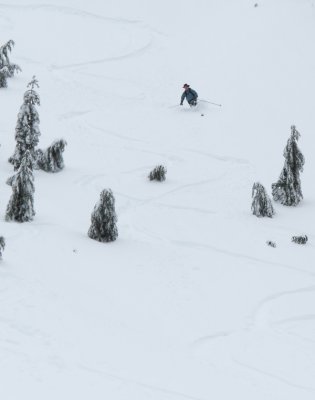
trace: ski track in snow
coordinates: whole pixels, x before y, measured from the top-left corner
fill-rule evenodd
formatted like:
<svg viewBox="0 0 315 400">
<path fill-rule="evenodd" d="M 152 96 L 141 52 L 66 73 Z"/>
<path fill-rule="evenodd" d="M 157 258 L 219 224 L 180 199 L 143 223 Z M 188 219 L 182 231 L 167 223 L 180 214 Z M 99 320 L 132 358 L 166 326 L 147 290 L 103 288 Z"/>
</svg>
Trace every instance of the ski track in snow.
<svg viewBox="0 0 315 400">
<path fill-rule="evenodd" d="M 162 159 L 166 159 L 170 161 L 173 161 L 184 162 L 184 158 L 180 157 L 179 156 L 174 154 L 174 152 L 171 154 L 164 153 L 151 150 L 136 148 L 134 148 L 130 146 L 126 146 L 123 148 L 130 150 L 134 152 L 138 152 L 147 154 L 160 156 Z M 153 166 L 149 167 L 152 168 L 152 167 Z"/>
<path fill-rule="evenodd" d="M 217 211 L 210 210 L 201 208 L 193 207 L 188 207 L 177 205 L 173 205 L 162 203 L 156 203 L 156 205 L 160 207 L 164 207 L 169 209 L 180 210 L 196 212 L 196 213 L 208 215 L 214 215 L 218 213 Z"/>
<path fill-rule="evenodd" d="M 262 367 L 258 367 L 242 360 L 242 351 L 238 350 L 240 341 L 248 343 L 250 338 L 254 336 L 257 330 L 265 332 L 265 335 L 274 333 L 274 326 L 286 324 L 292 322 L 315 321 L 315 314 L 303 315 L 286 318 L 277 320 L 271 323 L 268 318 L 269 311 L 272 304 L 286 297 L 297 296 L 315 292 L 315 286 L 313 285 L 297 289 L 278 292 L 263 299 L 257 304 L 251 315 L 247 318 L 248 322 L 243 329 L 217 332 L 201 337 L 193 341 L 191 347 L 201 347 L 217 340 L 229 340 L 226 344 L 230 349 L 229 354 L 229 358 L 226 362 L 237 366 L 259 376 L 266 377 L 271 380 L 292 388 L 299 389 L 312 393 L 315 392 L 315 387 L 296 383 L 291 379 L 285 377 L 279 374 L 270 372 Z M 293 334 L 289 332 L 289 335 L 305 342 L 314 343 L 314 340 L 305 338 L 297 334 Z"/>
<path fill-rule="evenodd" d="M 258 303 L 250 315 L 246 319 L 247 321 L 245 325 L 241 330 L 235 331 L 226 331 L 214 333 L 197 339 L 192 344 L 201 344 L 207 342 L 207 341 L 230 336 L 236 333 L 247 333 L 251 331 L 262 328 L 263 329 L 267 328 L 272 329 L 273 324 L 274 326 L 285 324 L 289 322 L 311 321 L 315 320 L 315 314 L 309 314 L 281 319 L 271 323 L 268 318 L 269 309 L 274 302 L 285 297 L 297 296 L 301 294 L 310 293 L 315 293 L 315 285 L 305 287 L 298 289 L 278 292 L 263 299 Z"/>
<path fill-rule="evenodd" d="M 61 65 L 51 64 L 48 68 L 52 71 L 71 69 L 109 62 L 120 61 L 139 56 L 145 53 L 153 46 L 154 40 L 154 34 L 159 33 L 154 29 L 149 27 L 138 20 L 131 20 L 120 18 L 111 18 L 74 8 L 62 6 L 38 4 L 28 5 L 9 4 L 1 3 L 0 8 L 27 10 L 31 11 L 40 10 L 59 12 L 59 13 L 95 19 L 111 23 L 136 27 L 148 33 L 148 39 L 146 43 L 140 47 L 119 55 L 110 57 L 103 57 L 98 59 L 85 61 L 76 63 L 72 63 Z M 28 62 L 38 64 L 38 62 L 29 59 Z"/>
<path fill-rule="evenodd" d="M 107 177 L 108 179 L 108 174 L 104 173 L 99 173 L 101 174 L 88 174 L 82 175 L 78 178 L 74 180 L 73 184 L 83 187 L 94 187 L 98 189 L 103 190 L 100 188 L 104 188 L 106 180 Z"/>
<path fill-rule="evenodd" d="M 106 21 L 123 24 L 128 24 L 132 25 L 141 23 L 141 21 L 136 20 L 132 20 L 121 18 L 111 18 L 74 8 L 65 6 L 59 6 L 50 4 L 26 4 L 28 5 L 14 4 L 0 3 L 0 8 L 28 10 L 34 11 L 35 10 L 41 9 L 53 11 L 57 11 L 63 13 L 73 15 L 77 15 L 96 19 Z"/>
<path fill-rule="evenodd" d="M 272 323 L 272 325 L 280 325 L 289 323 L 293 322 L 308 321 L 314 321 L 315 319 L 315 314 L 307 314 L 305 315 L 304 315 L 293 317 L 282 319 Z M 315 343 L 315 340 L 314 341 Z"/>
<path fill-rule="evenodd" d="M 266 313 L 268 313 L 268 306 L 274 302 L 284 297 L 298 296 L 298 295 L 307 293 L 311 293 L 315 292 L 315 285 L 312 285 L 298 289 L 278 292 L 263 299 L 258 303 L 252 313 L 248 318 L 249 322 L 248 329 L 252 329 L 260 326 L 264 327 L 270 325 L 267 318 Z"/>
<path fill-rule="evenodd" d="M 265 264 L 265 265 L 270 267 L 275 266 L 287 269 L 314 277 L 315 273 L 302 269 L 286 264 L 282 263 L 274 262 L 270 260 L 266 260 L 261 258 L 258 258 L 245 254 L 234 252 L 207 244 L 196 242 L 192 242 L 173 240 L 172 243 L 180 246 L 189 247 L 204 248 L 208 248 L 214 251 L 234 258 L 234 257 L 243 259 L 251 261 L 255 263 Z"/>
<path fill-rule="evenodd" d="M 35 341 L 39 338 L 46 345 L 49 341 L 50 336 L 44 333 L 38 329 L 26 324 L 19 323 L 16 323 L 14 319 L 10 319 L 6 318 L 0 316 L 0 324 L 5 325 L 6 325 L 7 329 L 5 330 L 11 330 L 18 333 L 21 337 L 25 337 L 33 339 Z M 15 344 L 21 344 L 22 340 L 16 339 L 14 341 Z M 12 333 L 8 336 L 13 337 Z M 9 340 L 5 340 L 6 342 Z"/>
<path fill-rule="evenodd" d="M 190 149 L 184 149 L 188 152 L 201 155 L 204 156 L 220 161 L 225 162 L 229 162 L 242 165 L 250 166 L 250 162 L 249 161 L 245 159 L 241 159 L 230 156 L 222 156 L 198 150 Z"/>
<path fill-rule="evenodd" d="M 128 199 L 137 203 L 131 207 L 132 209 L 153 203 L 155 203 L 154 205 L 159 207 L 159 206 L 171 209 L 190 211 L 202 214 L 214 215 L 218 213 L 218 212 L 214 210 L 210 210 L 197 207 L 187 207 L 180 205 L 171 205 L 169 204 L 156 202 L 156 201 L 168 196 L 171 194 L 184 190 L 188 188 L 207 184 L 220 179 L 220 177 L 216 178 L 211 178 L 198 182 L 187 184 L 181 185 L 171 190 L 164 192 L 159 195 L 145 199 L 138 197 L 132 196 L 123 192 L 115 191 L 116 195 Z M 75 183 L 79 185 L 86 186 L 93 184 L 97 184 L 97 186 L 101 187 L 104 185 L 98 184 L 98 180 L 103 180 L 109 175 L 105 174 L 100 174 L 98 175 L 89 175 L 83 176 L 77 179 Z M 148 171 L 144 168 L 140 168 L 136 171 Z M 132 172 L 130 172 L 124 172 L 128 174 Z"/>
<path fill-rule="evenodd" d="M 137 208 L 154 203 L 158 200 L 162 199 L 172 194 L 177 193 L 188 188 L 202 186 L 219 180 L 227 174 L 223 172 L 222 176 L 211 178 L 197 182 L 180 185 L 173 189 L 165 192 L 156 196 L 151 197 L 147 199 L 142 199 L 138 197 L 131 196 L 125 193 L 119 191 L 115 191 L 117 195 L 136 202 L 137 203 L 129 207 L 124 210 L 119 210 L 124 212 L 137 209 Z M 172 208 L 180 210 L 193 211 L 198 212 L 204 214 L 216 214 L 215 211 L 206 210 L 202 209 L 179 206 L 170 206 L 162 204 L 163 207 Z M 96 176 L 95 181 L 93 177 L 86 177 L 85 183 L 90 185 L 91 183 L 99 180 Z M 81 184 L 81 177 L 75 182 Z M 159 235 L 151 234 L 156 238 L 161 238 Z M 139 228 L 134 226 L 135 229 L 139 231 Z M 101 178 L 103 178 L 104 174 L 101 174 Z M 148 230 L 144 232 L 148 234 Z M 159 203 L 154 204 L 159 206 Z M 83 183 L 84 186 L 84 180 Z M 98 186 L 101 187 L 101 185 Z"/>
<path fill-rule="evenodd" d="M 62 113 L 59 117 L 60 120 L 67 120 L 80 117 L 90 113 L 93 110 L 85 110 L 83 111 L 76 111 L 70 112 L 63 114 Z"/>
<path fill-rule="evenodd" d="M 268 317 L 273 304 L 284 298 L 301 295 L 309 293 L 315 293 L 315 286 L 313 285 L 293 290 L 281 291 L 266 297 L 259 302 L 248 318 L 247 326 L 238 334 L 243 335 L 254 335 L 257 330 L 263 331 L 270 334 L 275 330 L 274 327 L 292 322 L 315 321 L 315 315 L 303 315 L 281 319 L 271 322 Z M 272 373 L 262 368 L 257 367 L 240 360 L 241 359 L 241 355 L 236 356 L 232 356 L 231 360 L 239 366 L 257 374 L 271 378 L 291 387 L 304 390 L 310 392 L 315 392 L 315 387 L 313 386 L 300 385 L 278 374 Z M 315 341 L 302 337 L 296 334 L 288 333 L 289 335 L 305 342 L 315 343 Z"/>
<path fill-rule="evenodd" d="M 99 127 L 96 127 L 90 124 L 87 124 L 88 128 L 93 129 L 91 130 L 97 131 L 102 133 L 102 136 L 107 135 L 109 135 L 119 139 L 121 139 L 128 142 L 149 143 L 147 141 L 133 138 L 125 135 L 120 134 L 111 130 Z"/>
<path fill-rule="evenodd" d="M 156 386 L 149 384 L 126 378 L 121 376 L 110 373 L 108 373 L 99 369 L 89 367 L 85 365 L 79 365 L 79 368 L 86 370 L 92 373 L 101 374 L 99 375 L 105 376 L 112 379 L 118 380 L 122 382 L 130 385 L 134 385 L 140 387 L 151 390 L 155 392 L 159 392 L 162 393 L 176 397 L 178 397 L 190 400 L 206 400 L 199 397 L 196 397 L 192 396 L 173 390 L 167 389 L 162 387 Z"/>
<path fill-rule="evenodd" d="M 151 203 L 162 198 L 166 197 L 171 194 L 177 193 L 188 188 L 192 188 L 209 184 L 209 183 L 217 181 L 222 179 L 227 173 L 228 172 L 224 172 L 224 173 L 216 177 L 211 178 L 202 180 L 200 181 L 189 183 L 181 185 L 175 188 L 158 195 L 145 200 L 139 205 L 146 205 Z"/>
<path fill-rule="evenodd" d="M 192 346 L 197 346 L 202 345 L 211 341 L 219 339 L 224 339 L 234 334 L 237 331 L 224 331 L 220 332 L 215 332 L 211 334 L 201 337 L 197 339 L 192 342 Z"/>
<path fill-rule="evenodd" d="M 296 384 L 289 380 L 285 378 L 267 371 L 245 363 L 233 358 L 234 363 L 242 368 L 247 369 L 247 370 L 271 379 L 285 385 L 296 389 L 300 389 L 304 391 L 311 392 L 315 392 L 315 388 L 313 387 Z"/>
<path fill-rule="evenodd" d="M 117 56 L 109 57 L 105 57 L 100 59 L 89 61 L 77 63 L 64 65 L 51 65 L 50 68 L 52 71 L 57 70 L 62 70 L 69 69 L 86 66 L 97 64 L 100 64 L 108 62 L 116 61 L 120 61 L 141 55 L 143 54 L 152 47 L 153 42 L 153 38 L 150 38 L 150 39 L 147 44 L 143 46 L 138 49 L 133 50 L 125 54 L 124 54 Z"/>
</svg>

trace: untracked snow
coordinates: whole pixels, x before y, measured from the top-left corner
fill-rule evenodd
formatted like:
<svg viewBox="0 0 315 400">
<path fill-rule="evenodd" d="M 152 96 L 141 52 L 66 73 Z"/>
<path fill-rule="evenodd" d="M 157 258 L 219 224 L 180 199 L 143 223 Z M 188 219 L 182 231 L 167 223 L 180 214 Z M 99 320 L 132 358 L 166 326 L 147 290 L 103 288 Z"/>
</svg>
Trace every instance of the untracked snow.
<svg viewBox="0 0 315 400">
<path fill-rule="evenodd" d="M 186 400 L 315 400 L 315 111 L 314 49 L 315 31 L 315 0 L 159 0 L 43 0 L 39 2 L 3 0 L 0 5 L 0 45 L 14 39 L 10 60 L 22 68 L 22 72 L 7 81 L 8 87 L 0 90 L 0 235 L 6 240 L 0 265 L 0 400 Z M 15 173 L 8 159 L 14 151 L 17 116 L 26 87 L 34 74 L 38 80 L 40 131 L 38 148 L 45 149 L 62 137 L 67 143 L 63 153 L 65 168 L 56 174 L 34 169 L 34 221 L 21 223 L 5 221 L 5 211 L 13 189 L 4 182 Z M 269 195 L 284 163 L 283 152 L 293 124 L 301 134 L 298 145 L 306 160 L 300 176 L 304 198 L 296 208 L 274 203 L 274 218 L 256 218 L 251 211 L 251 193 L 254 182 L 261 182 Z M 103 189 L 111 188 L 115 199 L 119 236 L 115 242 L 103 243 L 88 238 L 91 212 Z M 222 104 L 222 108 L 202 101 L 195 109 L 178 105 L 185 81 L 198 92 L 200 99 Z M 147 175 L 157 164 L 168 168 L 165 182 L 150 182 Z M 306 245 L 290 242 L 293 236 L 308 236 Z M 269 241 L 277 243 L 275 249 L 265 243 Z"/>
</svg>

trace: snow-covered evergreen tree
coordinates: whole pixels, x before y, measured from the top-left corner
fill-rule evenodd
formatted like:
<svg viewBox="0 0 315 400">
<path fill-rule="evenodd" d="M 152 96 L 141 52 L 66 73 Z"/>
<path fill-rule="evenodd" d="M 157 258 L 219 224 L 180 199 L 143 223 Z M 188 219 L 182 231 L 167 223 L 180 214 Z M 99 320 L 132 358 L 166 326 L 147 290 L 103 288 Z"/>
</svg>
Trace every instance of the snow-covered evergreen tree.
<svg viewBox="0 0 315 400">
<path fill-rule="evenodd" d="M 12 194 L 7 207 L 5 219 L 8 221 L 13 220 L 20 222 L 32 221 L 34 214 L 35 216 L 34 205 L 34 200 L 33 195 L 35 190 L 34 187 L 34 180 L 32 168 L 33 164 L 33 160 L 30 151 L 26 149 L 19 168 L 15 175 L 8 179 L 7 183 L 12 187 Z"/>
<path fill-rule="evenodd" d="M 284 151 L 284 155 L 285 161 L 283 169 L 277 182 L 272 184 L 272 194 L 275 201 L 279 201 L 281 204 L 289 206 L 297 206 L 303 197 L 301 187 L 300 174 L 303 170 L 303 166 L 305 162 L 304 157 L 298 147 L 297 142 L 300 136 L 300 134 L 292 124 L 291 129 L 291 134 Z"/>
<path fill-rule="evenodd" d="M 67 143 L 64 139 L 60 139 L 54 141 L 44 152 L 40 150 L 36 150 L 37 156 L 37 163 L 39 168 L 47 172 L 56 172 L 61 171 L 64 167 L 63 152 Z"/>
<path fill-rule="evenodd" d="M 33 161 L 33 167 L 37 167 L 35 147 L 38 145 L 40 133 L 39 126 L 39 116 L 35 106 L 40 104 L 40 99 L 38 93 L 34 90 L 34 86 L 39 87 L 38 82 L 34 75 L 27 87 L 31 88 L 24 93 L 24 100 L 19 112 L 15 132 L 16 147 L 13 155 L 9 158 L 9 162 L 13 164 L 16 171 L 19 168 L 22 158 L 28 149 Z"/>
<path fill-rule="evenodd" d="M 167 169 L 162 165 L 158 165 L 150 172 L 149 177 L 150 180 L 165 181 L 166 177 Z"/>
<path fill-rule="evenodd" d="M 0 259 L 2 259 L 2 254 L 4 250 L 5 246 L 5 240 L 3 236 L 0 236 Z"/>
<path fill-rule="evenodd" d="M 307 235 L 303 235 L 305 236 L 293 236 L 291 240 L 293 242 L 299 244 L 306 244 L 308 240 L 308 239 Z"/>
<path fill-rule="evenodd" d="M 118 236 L 118 232 L 116 224 L 117 220 L 115 209 L 115 200 L 111 189 L 106 189 L 101 192 L 99 201 L 95 206 L 91 216 L 91 225 L 88 232 L 88 236 L 91 238 L 101 242 L 108 242 L 115 241 Z"/>
<path fill-rule="evenodd" d="M 22 70 L 21 69 L 17 64 L 15 64 L 10 62 L 9 57 L 9 53 L 11 52 L 14 45 L 14 41 L 13 40 L 9 40 L 9 41 L 0 47 L 0 88 L 2 87 L 6 87 L 7 85 L 6 79 L 7 77 L 11 77 L 16 73 Z"/>
<path fill-rule="evenodd" d="M 255 182 L 253 186 L 252 191 L 252 198 L 253 198 L 251 207 L 252 213 L 258 217 L 272 217 L 274 214 L 274 210 L 270 199 L 263 185 L 262 186 L 259 182 Z"/>
<path fill-rule="evenodd" d="M 4 67 L 0 67 L 0 88 L 6 88 L 7 86 L 7 79 L 9 76 L 9 71 L 7 66 L 2 66 Z"/>
</svg>

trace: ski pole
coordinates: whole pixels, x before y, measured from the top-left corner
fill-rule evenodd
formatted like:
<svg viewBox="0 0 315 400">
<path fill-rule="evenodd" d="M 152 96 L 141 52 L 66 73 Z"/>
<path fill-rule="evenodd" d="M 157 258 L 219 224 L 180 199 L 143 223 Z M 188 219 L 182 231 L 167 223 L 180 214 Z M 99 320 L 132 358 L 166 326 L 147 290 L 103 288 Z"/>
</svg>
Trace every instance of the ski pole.
<svg viewBox="0 0 315 400">
<path fill-rule="evenodd" d="M 215 103 L 202 99 L 199 100 L 205 102 L 206 102 L 213 105 L 220 106 L 220 107 L 223 105 Z"/>
</svg>

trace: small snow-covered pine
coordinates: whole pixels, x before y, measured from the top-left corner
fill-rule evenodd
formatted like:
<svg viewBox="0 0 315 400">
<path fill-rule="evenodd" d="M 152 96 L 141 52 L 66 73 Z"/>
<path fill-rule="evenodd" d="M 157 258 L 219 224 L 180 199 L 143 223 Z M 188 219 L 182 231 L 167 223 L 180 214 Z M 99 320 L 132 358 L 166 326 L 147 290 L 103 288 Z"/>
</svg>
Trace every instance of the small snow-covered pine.
<svg viewBox="0 0 315 400">
<path fill-rule="evenodd" d="M 54 141 L 45 151 L 37 150 L 37 164 L 39 168 L 47 172 L 57 172 L 61 171 L 64 167 L 63 153 L 67 143 L 64 139 L 60 139 Z"/>
<path fill-rule="evenodd" d="M 258 217 L 272 217 L 274 214 L 274 210 L 270 199 L 263 185 L 262 186 L 259 182 L 255 182 L 253 186 L 252 191 L 252 198 L 253 198 L 251 207 L 252 213 Z"/>
<path fill-rule="evenodd" d="M 118 236 L 118 232 L 116 224 L 117 220 L 115 209 L 115 200 L 111 189 L 106 189 L 101 192 L 99 201 L 95 206 L 91 216 L 91 225 L 88 232 L 89 237 L 100 242 L 108 242 L 115 241 Z"/>
<path fill-rule="evenodd" d="M 11 52 L 14 45 L 14 41 L 12 40 L 7 41 L 4 45 L 0 46 L 0 88 L 7 87 L 7 78 L 12 76 L 16 73 L 20 71 L 21 71 L 21 69 L 17 64 L 11 63 L 9 57 L 9 53 Z"/>
<path fill-rule="evenodd" d="M 158 165 L 150 172 L 149 177 L 150 180 L 165 181 L 166 177 L 167 169 L 162 165 Z"/>
<path fill-rule="evenodd" d="M 293 236 L 291 240 L 293 242 L 299 244 L 306 244 L 308 240 L 308 239 L 307 235 L 303 235 L 305 236 Z"/>
<path fill-rule="evenodd" d="M 34 206 L 34 180 L 32 168 L 33 162 L 32 157 L 29 150 L 26 150 L 21 162 L 19 169 L 15 175 L 8 179 L 7 183 L 12 187 L 12 194 L 8 204 L 5 217 L 6 221 L 14 220 L 20 222 L 24 222 L 31 221 L 35 215 Z"/>
<path fill-rule="evenodd" d="M 16 171 L 19 167 L 26 150 L 29 150 L 33 163 L 33 167 L 37 167 L 36 153 L 35 148 L 38 145 L 40 133 L 39 126 L 39 116 L 35 106 L 40 104 L 40 99 L 38 93 L 34 90 L 34 86 L 39 87 L 38 82 L 34 75 L 28 86 L 31 88 L 24 93 L 24 100 L 19 112 L 15 132 L 16 147 L 13 155 L 9 158 L 9 162 L 13 164 Z"/>
<path fill-rule="evenodd" d="M 5 247 L 5 240 L 3 236 L 0 236 L 0 259 L 2 259 L 2 255 Z"/>
<path fill-rule="evenodd" d="M 303 197 L 301 187 L 300 174 L 303 170 L 303 166 L 305 162 L 304 156 L 299 149 L 297 144 L 300 134 L 292 124 L 291 129 L 291 134 L 284 151 L 285 163 L 279 178 L 277 182 L 272 184 L 272 195 L 275 201 L 279 201 L 282 205 L 293 206 L 298 205 Z"/>
</svg>

